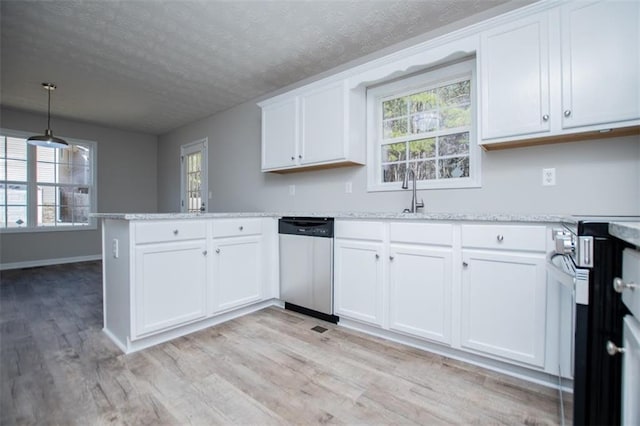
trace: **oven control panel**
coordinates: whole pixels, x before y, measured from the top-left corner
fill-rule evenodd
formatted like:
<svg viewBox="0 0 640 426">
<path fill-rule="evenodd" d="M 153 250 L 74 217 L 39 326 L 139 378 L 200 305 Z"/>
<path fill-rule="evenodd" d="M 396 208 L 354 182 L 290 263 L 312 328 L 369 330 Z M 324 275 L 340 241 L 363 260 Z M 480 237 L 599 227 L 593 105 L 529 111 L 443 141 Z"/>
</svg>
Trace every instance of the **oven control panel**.
<svg viewBox="0 0 640 426">
<path fill-rule="evenodd" d="M 554 229 L 552 236 L 555 242 L 555 252 L 559 254 L 571 256 L 577 267 L 584 267 L 589 268 L 593 267 L 593 237 L 589 236 L 579 236 L 570 230 L 568 229 Z"/>
</svg>

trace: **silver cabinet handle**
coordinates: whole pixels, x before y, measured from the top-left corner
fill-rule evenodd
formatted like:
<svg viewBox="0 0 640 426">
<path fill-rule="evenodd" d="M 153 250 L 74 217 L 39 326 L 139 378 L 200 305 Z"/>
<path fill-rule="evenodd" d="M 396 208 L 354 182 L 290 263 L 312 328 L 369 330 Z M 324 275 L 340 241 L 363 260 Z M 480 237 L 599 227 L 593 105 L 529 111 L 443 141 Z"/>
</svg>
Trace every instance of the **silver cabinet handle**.
<svg viewBox="0 0 640 426">
<path fill-rule="evenodd" d="M 178 235 L 179 231 L 177 229 L 173 231 L 174 236 L 175 235 Z"/>
<path fill-rule="evenodd" d="M 219 248 L 214 251 L 218 254 L 220 253 L 220 249 Z"/>
<path fill-rule="evenodd" d="M 625 352 L 625 348 L 621 347 L 619 347 L 611 341 L 607 341 L 606 346 L 607 353 L 611 356 L 614 356 L 619 353 L 623 353 Z"/>
<path fill-rule="evenodd" d="M 239 230 L 242 231 L 243 231 L 243 226 L 239 226 Z"/>
<path fill-rule="evenodd" d="M 571 110 L 568 109 L 564 111 L 564 116 L 567 117 L 571 116 L 571 112 L 572 114 Z"/>
<path fill-rule="evenodd" d="M 201 253 L 205 256 L 208 254 L 207 250 L 205 250 Z"/>
<path fill-rule="evenodd" d="M 542 117 L 543 121 L 545 121 L 545 122 L 549 120 L 549 116 L 548 114 L 544 114 Z"/>
<path fill-rule="evenodd" d="M 613 286 L 614 290 L 618 293 L 622 293 L 625 289 L 635 290 L 636 288 L 640 287 L 639 285 L 633 282 L 626 282 L 621 279 L 622 278 L 616 277 L 613 281 Z"/>
<path fill-rule="evenodd" d="M 500 234 L 497 235 L 497 240 L 498 242 L 502 242 L 504 240 L 504 236 Z"/>
<path fill-rule="evenodd" d="M 468 263 L 463 261 L 462 264 L 462 265 L 464 268 L 468 267 Z"/>
</svg>

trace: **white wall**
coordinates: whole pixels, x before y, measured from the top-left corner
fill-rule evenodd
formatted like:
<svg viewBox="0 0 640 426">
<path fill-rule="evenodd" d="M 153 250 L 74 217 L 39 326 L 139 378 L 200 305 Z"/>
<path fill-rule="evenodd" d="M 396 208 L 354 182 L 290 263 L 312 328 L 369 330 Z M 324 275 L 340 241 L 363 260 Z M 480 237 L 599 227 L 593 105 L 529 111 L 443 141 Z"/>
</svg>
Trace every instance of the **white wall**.
<svg viewBox="0 0 640 426">
<path fill-rule="evenodd" d="M 411 191 L 367 193 L 366 188 L 366 170 L 364 166 L 281 175 L 260 172 L 260 109 L 252 101 L 173 131 L 159 138 L 158 158 L 159 182 L 158 207 L 161 212 L 179 211 L 179 146 L 208 136 L 209 142 L 209 189 L 214 194 L 208 209 L 213 212 L 250 211 L 304 212 L 333 211 L 400 211 L 410 205 Z M 427 212 L 483 212 L 561 214 L 640 215 L 640 136 L 555 144 L 482 153 L 482 189 L 431 190 L 419 191 L 418 198 L 424 198 Z M 542 168 L 556 167 L 557 186 L 542 187 Z M 344 188 L 347 181 L 353 182 L 353 193 L 346 194 Z M 296 185 L 296 196 L 289 196 L 289 185 Z"/>
<path fill-rule="evenodd" d="M 125 131 L 54 118 L 52 124 L 55 134 L 62 137 L 92 140 L 97 142 L 98 174 L 97 200 L 99 212 L 157 212 L 157 136 Z M 0 264 L 39 264 L 48 260 L 101 255 L 101 230 L 93 230 L 11 233 L 0 234 Z M 46 123 L 46 116 L 36 115 L 14 110 L 2 109 L 0 126 L 4 128 L 29 132 L 36 134 L 42 133 Z"/>
</svg>

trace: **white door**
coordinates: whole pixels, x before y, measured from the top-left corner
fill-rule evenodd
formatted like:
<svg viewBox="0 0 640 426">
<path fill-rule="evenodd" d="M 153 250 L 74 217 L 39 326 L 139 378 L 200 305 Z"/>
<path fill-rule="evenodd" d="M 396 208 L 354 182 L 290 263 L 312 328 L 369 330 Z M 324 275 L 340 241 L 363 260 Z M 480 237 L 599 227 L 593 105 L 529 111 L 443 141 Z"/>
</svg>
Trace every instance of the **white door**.
<svg viewBox="0 0 640 426">
<path fill-rule="evenodd" d="M 569 2 L 562 7 L 562 92 L 563 126 L 565 128 L 616 122 L 640 118 L 640 97 L 638 80 L 640 75 L 640 1 L 605 1 L 595 2 L 579 1 Z"/>
<path fill-rule="evenodd" d="M 189 144 L 181 146 L 181 211 L 190 213 L 203 212 L 207 212 L 208 202 L 208 175 L 207 138 Z"/>
<path fill-rule="evenodd" d="M 344 158 L 345 137 L 344 133 L 345 125 L 345 93 L 344 82 L 331 85 L 301 96 L 302 131 L 300 160 L 301 164 L 310 164 L 336 160 Z"/>
<path fill-rule="evenodd" d="M 483 33 L 481 39 L 482 46 L 480 59 L 482 135 L 483 139 L 499 138 L 550 131 L 549 62 L 548 19 L 546 14 L 539 14 L 491 30 Z"/>
<path fill-rule="evenodd" d="M 299 156 L 297 150 L 298 136 L 298 101 L 297 97 L 293 97 L 284 101 L 268 105 L 262 107 L 262 169 L 267 170 L 291 167 L 298 164 Z"/>
<path fill-rule="evenodd" d="M 451 318 L 452 266 L 451 261 L 452 253 L 451 249 L 425 247 L 407 247 L 392 245 L 390 253 L 390 285 L 389 289 L 390 317 L 390 328 L 396 330 L 444 343 L 451 344 Z"/>
<path fill-rule="evenodd" d="M 213 283 L 215 290 L 215 302 L 216 310 L 220 311 L 243 305 L 260 300 L 262 293 L 262 270 L 261 266 L 262 242 L 261 236 L 251 236 L 218 240 L 214 241 L 215 258 Z"/>
<path fill-rule="evenodd" d="M 138 246 L 135 251 L 136 284 L 134 301 L 136 314 L 134 335 L 138 336 L 153 332 L 160 331 L 201 318 L 206 315 L 207 269 L 206 241 L 202 240 Z"/>
<path fill-rule="evenodd" d="M 337 315 L 367 322 L 378 325 L 382 325 L 382 244 L 344 240 L 335 240 L 334 272 L 335 311 Z"/>
<path fill-rule="evenodd" d="M 514 252 L 503 253 L 475 250 L 463 250 L 461 341 L 464 347 L 541 367 L 544 365 L 545 343 L 546 294 L 546 268 L 544 255 L 519 254 Z"/>
</svg>

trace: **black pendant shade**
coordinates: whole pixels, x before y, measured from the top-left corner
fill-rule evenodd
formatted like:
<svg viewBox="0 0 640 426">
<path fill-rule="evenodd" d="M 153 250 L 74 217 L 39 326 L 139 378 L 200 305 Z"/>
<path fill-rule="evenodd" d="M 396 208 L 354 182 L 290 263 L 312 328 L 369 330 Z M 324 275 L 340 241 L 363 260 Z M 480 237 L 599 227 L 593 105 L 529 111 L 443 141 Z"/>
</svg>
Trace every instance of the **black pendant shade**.
<svg viewBox="0 0 640 426">
<path fill-rule="evenodd" d="M 56 85 L 49 83 L 42 83 L 43 88 L 45 88 L 48 92 L 48 113 L 47 128 L 44 133 L 44 135 L 38 135 L 30 137 L 26 140 L 28 144 L 42 147 L 59 148 L 68 148 L 68 143 L 64 140 L 60 138 L 53 136 L 50 124 L 50 120 L 51 92 L 56 89 Z"/>
</svg>

